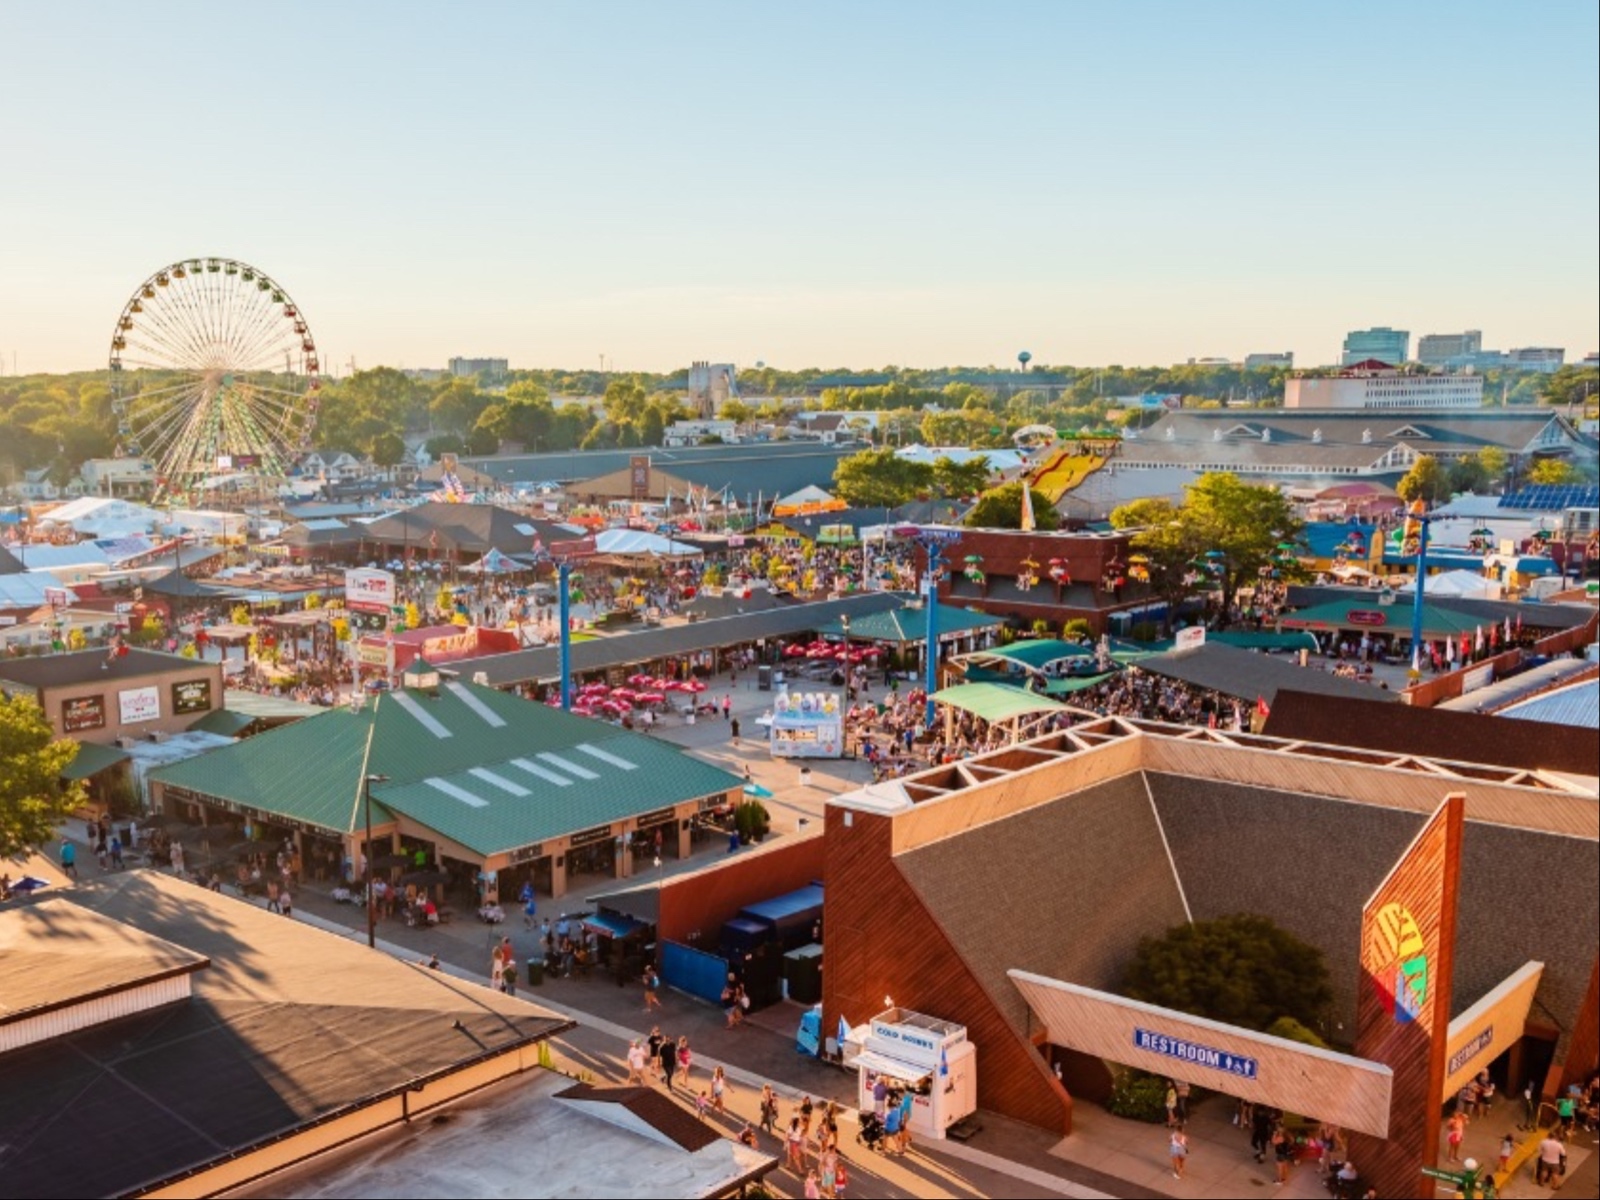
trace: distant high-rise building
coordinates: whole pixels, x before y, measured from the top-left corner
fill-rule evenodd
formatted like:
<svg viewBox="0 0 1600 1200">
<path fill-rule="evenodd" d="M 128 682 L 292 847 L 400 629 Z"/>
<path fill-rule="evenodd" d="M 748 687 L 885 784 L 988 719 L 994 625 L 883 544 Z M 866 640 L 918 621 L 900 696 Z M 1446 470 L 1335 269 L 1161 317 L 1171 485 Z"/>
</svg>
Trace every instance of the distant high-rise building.
<svg viewBox="0 0 1600 1200">
<path fill-rule="evenodd" d="M 1506 365 L 1510 370 L 1531 371 L 1554 373 L 1564 365 L 1565 353 L 1564 348 L 1542 347 L 1511 348 L 1506 355 Z"/>
<path fill-rule="evenodd" d="M 1417 349 L 1417 361 L 1425 365 L 1442 366 L 1463 358 L 1476 355 L 1482 351 L 1483 336 L 1481 330 L 1468 330 L 1460 333 L 1442 334 L 1430 334 L 1419 337 Z"/>
<path fill-rule="evenodd" d="M 1410 332 L 1387 327 L 1374 327 L 1369 329 L 1352 331 L 1347 334 L 1343 344 L 1342 365 L 1349 366 L 1372 360 L 1396 366 L 1407 361 L 1410 336 Z"/>
<path fill-rule="evenodd" d="M 705 361 L 696 361 L 691 364 L 688 376 L 688 397 L 691 405 L 702 420 L 712 420 L 722 405 L 739 395 L 736 378 L 736 367 L 731 364 L 715 364 Z"/>
<path fill-rule="evenodd" d="M 474 358 L 454 357 L 449 360 L 448 366 L 451 375 L 458 377 L 477 376 L 485 382 L 493 382 L 503 380 L 509 372 L 508 360 L 504 358 Z"/>
<path fill-rule="evenodd" d="M 1267 352 L 1247 354 L 1244 360 L 1244 367 L 1249 370 L 1267 368 L 1277 368 L 1292 369 L 1294 361 L 1294 356 L 1292 351 L 1284 352 Z"/>
</svg>

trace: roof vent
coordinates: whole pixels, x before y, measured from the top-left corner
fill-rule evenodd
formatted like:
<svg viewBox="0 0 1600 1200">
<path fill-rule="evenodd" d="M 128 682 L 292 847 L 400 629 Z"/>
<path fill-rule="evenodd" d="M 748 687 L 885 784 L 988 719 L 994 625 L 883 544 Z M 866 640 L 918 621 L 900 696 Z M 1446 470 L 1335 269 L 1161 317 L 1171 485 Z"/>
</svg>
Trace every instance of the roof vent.
<svg viewBox="0 0 1600 1200">
<path fill-rule="evenodd" d="M 1370 444 L 1372 441 L 1372 434 L 1370 429 L 1364 429 L 1362 433 L 1362 444 Z"/>
<path fill-rule="evenodd" d="M 1220 442 L 1223 438 L 1223 430 L 1219 427 L 1213 431 L 1213 440 Z"/>
<path fill-rule="evenodd" d="M 1175 427 L 1169 424 L 1165 432 L 1166 440 L 1170 441 L 1175 440 Z"/>
<path fill-rule="evenodd" d="M 1323 437 L 1322 432 L 1319 427 L 1318 429 L 1313 429 L 1312 440 L 1314 444 L 1321 444 Z"/>
<path fill-rule="evenodd" d="M 405 670 L 402 677 L 402 686 L 406 689 L 424 690 L 436 696 L 440 682 L 439 670 L 419 656 Z"/>
<path fill-rule="evenodd" d="M 1261 439 L 1264 442 L 1271 442 L 1271 429 L 1263 429 Z"/>
</svg>

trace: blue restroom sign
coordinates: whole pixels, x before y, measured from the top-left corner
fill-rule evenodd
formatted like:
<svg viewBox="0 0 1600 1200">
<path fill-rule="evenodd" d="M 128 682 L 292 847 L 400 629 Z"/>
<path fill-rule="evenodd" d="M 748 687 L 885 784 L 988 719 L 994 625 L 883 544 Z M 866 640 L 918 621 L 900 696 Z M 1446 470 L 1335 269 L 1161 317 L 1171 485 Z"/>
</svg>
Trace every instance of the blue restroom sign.
<svg viewBox="0 0 1600 1200">
<path fill-rule="evenodd" d="M 1258 1067 L 1257 1060 L 1146 1029 L 1134 1028 L 1133 1043 L 1136 1048 L 1195 1065 L 1205 1067 L 1246 1079 L 1256 1079 Z"/>
</svg>

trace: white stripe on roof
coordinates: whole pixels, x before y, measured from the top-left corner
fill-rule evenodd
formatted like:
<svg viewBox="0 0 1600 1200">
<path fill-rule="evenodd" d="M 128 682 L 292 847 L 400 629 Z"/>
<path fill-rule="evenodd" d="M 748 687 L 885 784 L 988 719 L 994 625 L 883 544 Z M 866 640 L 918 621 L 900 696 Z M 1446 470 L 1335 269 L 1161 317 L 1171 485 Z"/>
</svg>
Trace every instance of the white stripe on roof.
<svg viewBox="0 0 1600 1200">
<path fill-rule="evenodd" d="M 537 757 L 547 763 L 566 771 L 580 779 L 589 780 L 594 780 L 600 777 L 587 769 L 557 755 L 549 752 L 539 752 Z"/>
<path fill-rule="evenodd" d="M 479 767 L 469 769 L 470 774 L 514 796 L 527 796 L 531 794 L 529 790 L 487 769 Z"/>
<path fill-rule="evenodd" d="M 486 723 L 493 728 L 503 728 L 507 722 L 489 707 L 483 700 L 458 681 L 450 681 L 445 684 L 446 688 Z"/>
<path fill-rule="evenodd" d="M 472 807 L 477 808 L 487 807 L 489 802 L 476 795 L 445 780 L 431 776 L 424 781 L 430 786 L 439 791 Z"/>
<path fill-rule="evenodd" d="M 511 764 L 530 774 L 562 787 L 570 786 L 573 781 L 524 758 L 510 760 Z"/>
<path fill-rule="evenodd" d="M 581 743 L 574 748 L 594 758 L 625 770 L 634 770 L 638 768 L 637 764 L 589 744 Z"/>
<path fill-rule="evenodd" d="M 403 691 L 396 691 L 391 694 L 394 702 L 437 738 L 444 739 L 454 735 L 431 714 L 425 711 L 415 698 Z"/>
</svg>

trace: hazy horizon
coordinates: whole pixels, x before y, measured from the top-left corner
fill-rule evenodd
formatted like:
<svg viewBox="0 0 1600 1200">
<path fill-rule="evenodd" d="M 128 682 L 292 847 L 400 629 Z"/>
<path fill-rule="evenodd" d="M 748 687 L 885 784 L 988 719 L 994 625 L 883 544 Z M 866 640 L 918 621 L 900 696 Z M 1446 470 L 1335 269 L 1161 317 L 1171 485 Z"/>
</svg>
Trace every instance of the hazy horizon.
<svg viewBox="0 0 1600 1200">
<path fill-rule="evenodd" d="M 1591 3 L 1295 6 L 824 4 L 789 10 L 718 4 L 463 7 L 353 2 L 337 6 L 30 9 L 12 24 L 0 100 L 0 358 L 10 374 L 101 368 L 118 312 L 140 282 L 168 262 L 211 254 L 251 262 L 283 283 L 308 318 L 328 373 L 369 366 L 442 367 L 450 356 L 508 358 L 514 368 L 674 370 L 695 359 L 782 367 L 1010 366 L 1025 348 L 1037 364 L 1170 366 L 1192 358 L 1293 350 L 1298 366 L 1335 363 L 1346 330 L 1384 324 L 1422 334 L 1481 328 L 1485 347 L 1563 346 L 1571 362 L 1600 347 L 1600 135 L 1597 7 Z"/>
</svg>

